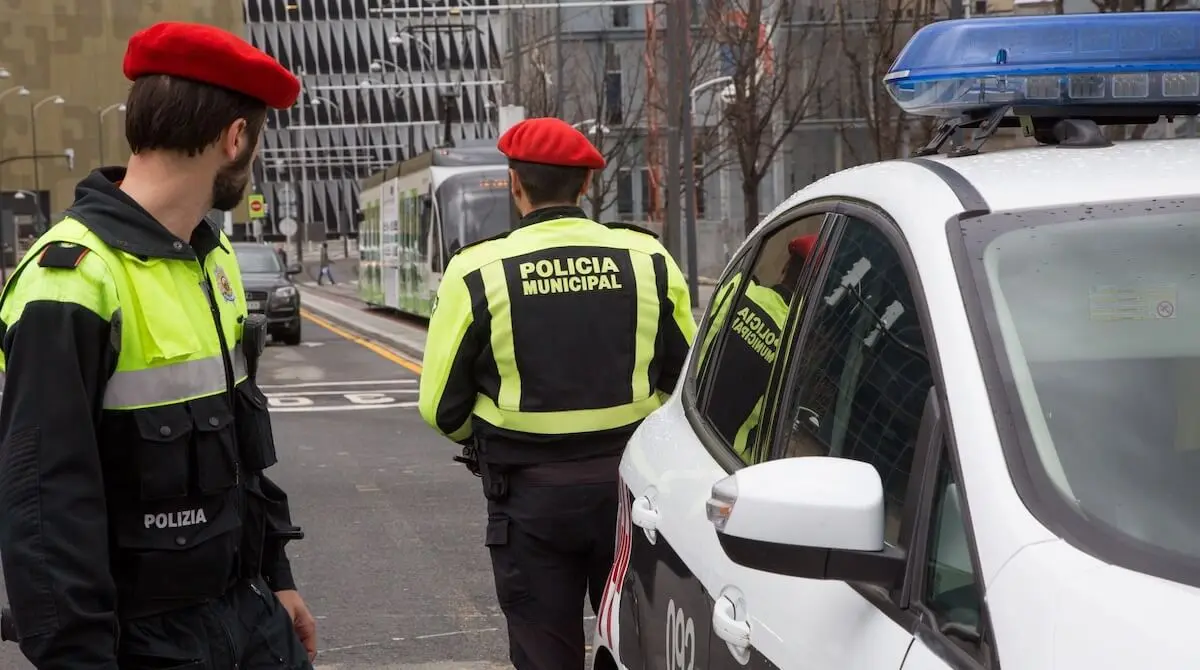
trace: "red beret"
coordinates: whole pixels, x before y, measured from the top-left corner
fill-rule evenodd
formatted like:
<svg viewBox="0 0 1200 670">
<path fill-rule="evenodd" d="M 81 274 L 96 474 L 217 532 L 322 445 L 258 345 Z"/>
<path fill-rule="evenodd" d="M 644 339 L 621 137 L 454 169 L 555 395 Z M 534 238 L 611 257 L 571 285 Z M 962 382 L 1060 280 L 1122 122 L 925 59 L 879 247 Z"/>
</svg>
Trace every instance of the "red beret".
<svg viewBox="0 0 1200 670">
<path fill-rule="evenodd" d="M 228 31 L 208 25 L 176 22 L 161 22 L 135 33 L 129 40 L 123 66 L 124 74 L 131 81 L 146 75 L 165 75 L 192 80 L 232 90 L 262 101 L 266 105 L 278 109 L 291 108 L 300 94 L 300 81 L 273 58 Z"/>
<path fill-rule="evenodd" d="M 807 259 L 811 254 L 815 246 L 817 239 L 816 233 L 795 238 L 790 241 L 788 247 L 790 253 L 803 259 Z"/>
<path fill-rule="evenodd" d="M 499 139 L 498 146 L 501 153 L 513 160 L 557 166 L 601 169 L 605 167 L 605 159 L 592 143 L 578 130 L 560 119 L 546 117 L 526 119 L 514 125 Z"/>
</svg>

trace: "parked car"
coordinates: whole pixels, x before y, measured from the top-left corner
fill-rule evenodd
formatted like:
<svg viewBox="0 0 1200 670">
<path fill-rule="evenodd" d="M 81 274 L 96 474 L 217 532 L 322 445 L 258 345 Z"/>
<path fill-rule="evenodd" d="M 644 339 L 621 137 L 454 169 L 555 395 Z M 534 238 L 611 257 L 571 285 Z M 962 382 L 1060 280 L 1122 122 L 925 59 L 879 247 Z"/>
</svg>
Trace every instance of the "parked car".
<svg viewBox="0 0 1200 670">
<path fill-rule="evenodd" d="M 268 245 L 253 243 L 234 243 L 233 247 L 241 272 L 246 294 L 248 312 L 265 314 L 268 319 L 268 332 L 272 339 L 292 346 L 300 344 L 302 337 L 301 300 L 300 295 L 291 278 L 303 271 L 300 265 L 293 264 L 285 268 L 277 253 Z"/>
<path fill-rule="evenodd" d="M 1200 12 L 1031 17 L 939 22 L 916 34 L 884 82 L 906 113 L 940 116 L 940 132 L 917 157 L 852 168 L 817 181 L 782 202 L 736 252 L 715 290 L 676 393 L 635 432 L 622 459 L 616 560 L 596 619 L 596 669 L 975 670 L 1191 669 L 1200 663 L 1192 616 L 1200 606 L 1200 180 L 1200 138 L 1109 141 L 1104 126 L 1200 110 Z M 998 125 L 1019 125 L 1044 146 L 976 153 Z M 976 129 L 975 141 L 942 155 L 946 140 L 963 127 Z M 800 272 L 789 275 L 788 267 L 809 236 L 817 236 Z"/>
</svg>

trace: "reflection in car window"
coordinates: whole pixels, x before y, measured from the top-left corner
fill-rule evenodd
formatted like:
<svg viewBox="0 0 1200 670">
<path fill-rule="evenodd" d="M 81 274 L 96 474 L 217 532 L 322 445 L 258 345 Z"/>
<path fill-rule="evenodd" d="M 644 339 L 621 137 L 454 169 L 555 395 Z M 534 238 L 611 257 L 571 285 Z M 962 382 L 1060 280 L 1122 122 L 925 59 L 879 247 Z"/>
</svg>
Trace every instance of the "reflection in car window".
<svg viewBox="0 0 1200 670">
<path fill-rule="evenodd" d="M 1031 463 L 1039 462 L 1063 499 L 1089 523 L 1162 550 L 1200 559 L 1200 362 L 1200 221 L 1194 213 L 1178 213 L 1156 203 L 1109 207 L 1103 219 L 1076 216 L 1034 226 L 1013 216 L 1014 228 L 989 229 L 979 264 L 985 279 L 980 289 L 990 295 L 998 343 L 1003 347 L 1016 396 L 1009 405 L 1025 418 L 1031 437 Z"/>
<path fill-rule="evenodd" d="M 760 462 L 764 454 L 755 449 L 762 412 L 763 397 L 779 350 L 791 303 L 807 256 L 811 253 L 825 214 L 818 214 L 800 219 L 772 233 L 764 242 L 748 273 L 736 272 L 714 293 L 714 327 L 701 338 L 700 363 L 703 383 L 710 390 L 702 412 L 713 429 L 745 463 Z"/>
<path fill-rule="evenodd" d="M 261 273 L 278 273 L 282 271 L 279 257 L 273 249 L 264 246 L 260 247 L 240 247 L 235 250 L 235 254 L 240 271 L 244 274 Z"/>
<path fill-rule="evenodd" d="M 836 247 L 824 287 L 815 295 L 813 329 L 802 344 L 794 379 L 796 404 L 790 410 L 791 433 L 784 447 L 784 456 L 834 456 L 864 461 L 876 466 L 884 485 L 887 519 L 885 538 L 892 545 L 898 544 L 899 526 L 921 416 L 932 379 L 924 342 L 911 290 L 898 254 L 883 233 L 867 222 L 847 217 L 843 237 Z"/>
<path fill-rule="evenodd" d="M 922 601 L 933 615 L 936 628 L 969 653 L 978 655 L 982 652 L 979 642 L 983 632 L 983 618 L 980 593 L 970 553 L 961 487 L 954 475 L 947 450 L 943 448 L 943 456 L 939 464 L 925 570 L 925 581 Z"/>
</svg>

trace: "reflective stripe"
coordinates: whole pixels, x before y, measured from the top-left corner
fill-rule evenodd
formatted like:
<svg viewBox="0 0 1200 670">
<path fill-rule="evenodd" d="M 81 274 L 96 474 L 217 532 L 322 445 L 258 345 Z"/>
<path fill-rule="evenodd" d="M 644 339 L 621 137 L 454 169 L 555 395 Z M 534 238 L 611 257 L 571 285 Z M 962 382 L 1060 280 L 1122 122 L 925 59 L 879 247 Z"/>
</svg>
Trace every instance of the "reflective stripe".
<svg viewBox="0 0 1200 670">
<path fill-rule="evenodd" d="M 520 407 L 521 397 L 521 381 L 517 365 L 511 312 L 507 284 L 502 263 L 496 261 L 480 269 L 481 277 L 491 318 L 490 337 L 493 353 L 499 376 L 498 404 L 502 407 L 516 409 Z"/>
<path fill-rule="evenodd" d="M 632 398 L 638 400 L 650 396 L 652 391 L 649 370 L 655 354 L 655 346 L 658 334 L 660 305 L 653 260 L 649 255 L 631 251 L 630 256 L 635 280 L 636 302 L 635 352 L 632 379 Z"/>
<path fill-rule="evenodd" d="M 489 398 L 481 394 L 477 396 L 473 412 L 476 416 L 494 426 L 509 430 L 541 435 L 563 435 L 608 430 L 627 426 L 643 419 L 661 405 L 660 397 L 656 394 L 644 399 L 620 406 L 601 409 L 575 410 L 546 412 L 522 412 L 502 410 Z"/>
<path fill-rule="evenodd" d="M 223 357 L 219 354 L 211 357 L 141 370 L 118 371 L 109 379 L 105 392 L 103 405 L 105 409 L 131 409 L 175 403 L 223 392 L 227 386 Z M 231 352 L 235 382 L 246 376 L 246 364 L 240 343 Z"/>
</svg>

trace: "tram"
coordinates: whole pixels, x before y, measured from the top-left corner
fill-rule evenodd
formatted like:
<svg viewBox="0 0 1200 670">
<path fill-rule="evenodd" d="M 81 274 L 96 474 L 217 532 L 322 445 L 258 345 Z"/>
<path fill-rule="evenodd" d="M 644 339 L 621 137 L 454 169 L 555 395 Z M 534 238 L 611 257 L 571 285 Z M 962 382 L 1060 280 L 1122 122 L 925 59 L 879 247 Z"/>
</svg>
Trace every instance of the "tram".
<svg viewBox="0 0 1200 670">
<path fill-rule="evenodd" d="M 510 230 L 518 218 L 509 191 L 507 161 L 491 139 L 434 149 L 397 164 L 364 180 L 359 196 L 363 215 L 359 237 L 359 298 L 372 306 L 428 318 L 446 262 L 462 246 Z"/>
</svg>

